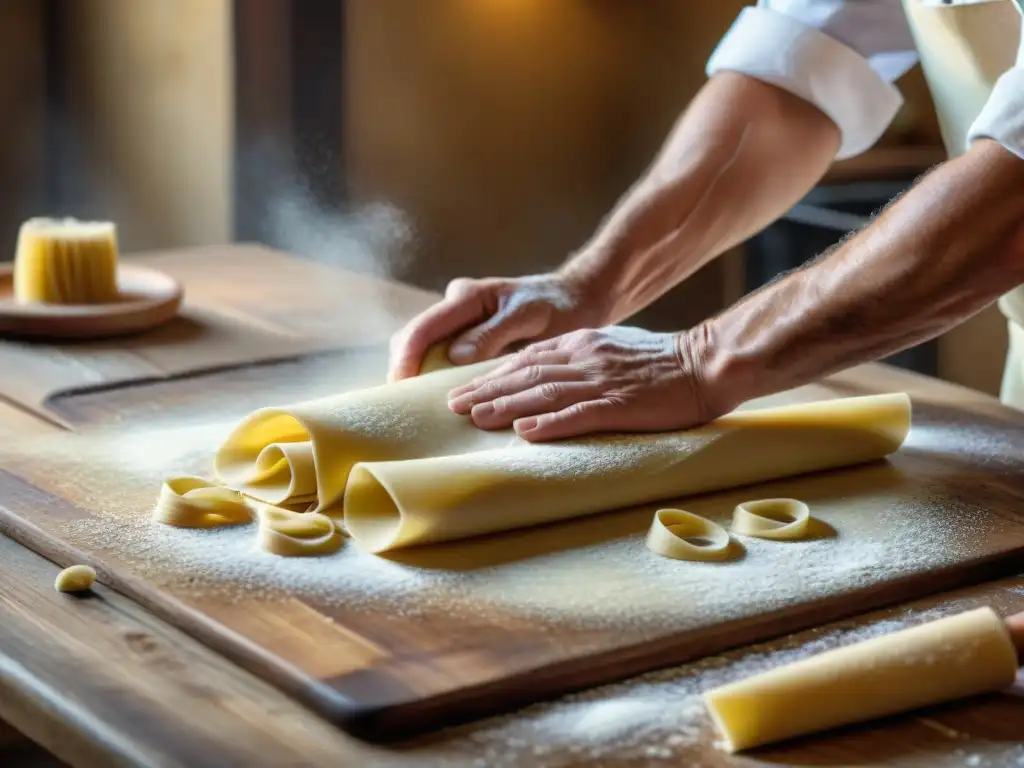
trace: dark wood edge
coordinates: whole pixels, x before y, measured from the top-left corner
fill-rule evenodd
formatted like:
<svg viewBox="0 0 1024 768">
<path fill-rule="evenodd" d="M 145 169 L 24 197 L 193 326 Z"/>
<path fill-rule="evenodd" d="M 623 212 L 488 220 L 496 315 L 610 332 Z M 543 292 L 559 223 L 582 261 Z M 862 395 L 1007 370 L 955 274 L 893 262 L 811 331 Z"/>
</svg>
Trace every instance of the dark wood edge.
<svg viewBox="0 0 1024 768">
<path fill-rule="evenodd" d="M 366 706 L 351 697 L 355 689 L 382 691 L 395 688 L 386 666 L 320 681 L 130 573 L 127 568 L 113 566 L 70 545 L 20 516 L 5 503 L 0 505 L 0 532 L 61 566 L 83 563 L 96 568 L 100 581 L 258 677 L 263 678 L 351 734 L 368 742 L 389 743 L 406 740 L 438 729 L 512 711 L 520 707 L 697 659 L 710 654 L 762 642 L 874 610 L 1019 572 L 1024 546 L 959 564 L 856 590 L 835 601 L 834 596 L 762 615 L 688 632 L 682 642 L 678 635 L 663 636 L 626 647 L 524 669 L 514 675 L 418 700 L 397 692 L 390 699 Z M 2 469 L 0 479 L 34 505 L 60 510 L 63 516 L 88 517 L 88 513 Z M 741 643 L 721 643 L 721 638 L 743 632 Z M 595 683 L 594 669 L 601 669 L 600 683 Z"/>
<path fill-rule="evenodd" d="M 344 722 L 352 717 L 354 706 L 344 695 L 289 664 L 212 619 L 196 611 L 181 601 L 168 595 L 131 573 L 127 568 L 115 566 L 70 545 L 20 516 L 4 502 L 0 506 L 0 532 L 63 568 L 75 564 L 85 564 L 95 568 L 100 583 L 132 600 L 161 619 L 226 657 L 229 661 L 266 680 L 334 722 Z M 17 487 L 20 492 L 34 501 L 79 518 L 90 516 L 68 502 L 44 491 L 5 470 L 0 470 L 0 480 L 9 487 Z"/>
<path fill-rule="evenodd" d="M 1019 572 L 1024 546 L 931 571 L 852 591 L 839 600 L 832 597 L 687 633 L 687 637 L 663 636 L 629 646 L 521 670 L 513 676 L 416 700 L 396 686 L 386 666 L 323 680 L 314 678 L 119 567 L 114 567 L 73 547 L 17 515 L 13 509 L 0 505 L 0 532 L 61 565 L 86 562 L 97 569 L 101 581 L 259 677 L 265 679 L 352 734 L 368 741 L 384 743 L 405 740 L 432 730 L 477 719 L 598 685 L 581 681 L 584 673 L 593 682 L 595 669 L 601 670 L 600 684 L 607 684 L 646 672 L 691 661 L 705 655 L 768 640 L 877 609 Z M 20 503 L 88 516 L 69 502 L 51 495 L 9 472 L 0 471 L 0 477 L 23 499 Z M 356 689 L 396 692 L 371 705 L 361 704 L 351 696 Z M 744 631 L 742 643 L 721 642 L 721 638 Z"/>
<path fill-rule="evenodd" d="M 69 387 L 52 392 L 43 401 L 42 406 L 66 417 L 68 414 L 62 413 L 56 401 L 69 399 L 78 396 L 116 391 L 139 386 L 158 384 L 211 375 L 244 368 L 257 368 L 294 362 L 309 358 L 324 357 L 354 351 L 349 348 L 339 347 L 335 349 L 325 349 L 321 351 L 275 356 L 245 363 L 217 364 L 170 375 L 154 375 L 134 378 L 127 380 Z"/>
<path fill-rule="evenodd" d="M 610 684 L 635 676 L 774 639 L 905 602 L 1019 573 L 1024 546 L 982 558 L 966 566 L 961 564 L 857 590 L 836 601 L 834 596 L 748 619 L 735 620 L 689 633 L 682 644 L 678 636 L 663 636 L 650 641 L 522 670 L 512 676 L 424 699 L 371 706 L 353 705 L 338 723 L 345 731 L 369 742 L 386 743 L 407 740 L 446 727 L 463 724 L 583 690 L 592 689 L 599 684 L 578 681 L 585 675 L 593 681 L 595 669 L 602 669 L 600 686 Z M 360 686 L 384 691 L 390 678 L 385 669 L 363 671 Z M 352 683 L 343 676 L 325 681 L 341 692 Z M 722 643 L 720 638 L 732 635 L 744 637 L 741 643 Z M 908 596 L 907 585 L 915 587 Z"/>
<path fill-rule="evenodd" d="M 128 380 L 71 387 L 55 391 L 43 400 L 42 407 L 58 419 L 65 420 L 68 429 L 73 429 L 75 413 L 69 402 L 76 397 L 123 390 L 140 386 L 158 385 L 181 380 L 204 377 L 241 369 L 257 369 L 309 360 L 345 355 L 380 355 L 386 352 L 386 345 L 372 344 L 361 347 L 342 346 L 278 357 L 274 356 L 251 362 L 209 366 L 171 375 L 139 377 Z M 13 405 L 21 406 L 12 400 Z"/>
</svg>

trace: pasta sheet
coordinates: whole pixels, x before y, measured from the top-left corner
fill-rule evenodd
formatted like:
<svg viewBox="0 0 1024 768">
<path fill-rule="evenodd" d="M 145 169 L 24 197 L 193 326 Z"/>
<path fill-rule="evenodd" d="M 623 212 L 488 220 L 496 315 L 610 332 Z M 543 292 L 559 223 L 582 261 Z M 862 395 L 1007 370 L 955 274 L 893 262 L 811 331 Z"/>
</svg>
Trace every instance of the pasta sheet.
<svg viewBox="0 0 1024 768">
<path fill-rule="evenodd" d="M 459 368 L 441 368 L 412 379 L 280 408 L 259 409 L 235 428 L 214 457 L 219 482 L 259 501 L 294 509 L 301 505 L 343 521 L 348 533 L 365 549 L 375 552 L 507 530 L 639 504 L 877 460 L 897 450 L 910 430 L 909 396 L 899 393 L 732 413 L 702 428 L 683 432 L 603 436 L 545 444 L 529 444 L 510 430 L 484 431 L 448 409 L 447 392 L 496 366 L 500 360 Z"/>
</svg>

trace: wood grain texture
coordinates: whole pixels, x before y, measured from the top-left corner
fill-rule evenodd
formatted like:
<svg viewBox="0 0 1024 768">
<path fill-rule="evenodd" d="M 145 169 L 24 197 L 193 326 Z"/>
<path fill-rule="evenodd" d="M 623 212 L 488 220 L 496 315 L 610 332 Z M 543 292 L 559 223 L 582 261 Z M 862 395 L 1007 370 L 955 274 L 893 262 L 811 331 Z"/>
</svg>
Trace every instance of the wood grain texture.
<svg viewBox="0 0 1024 768">
<path fill-rule="evenodd" d="M 654 683 L 640 679 L 504 717 L 442 731 L 395 748 L 367 753 L 282 694 L 137 605 L 103 589 L 103 600 L 53 602 L 52 581 L 58 566 L 37 569 L 18 566 L 23 559 L 39 564 L 41 559 L 11 542 L 0 541 L 0 557 L 6 565 L 4 595 L 22 595 L 25 614 L 42 612 L 50 618 L 16 624 L 24 675 L 0 678 L 0 702 L 17 702 L 0 715 L 76 766 L 85 766 L 112 734 L 170 765 L 184 765 L 197 756 L 188 743 L 193 727 L 207 734 L 205 722 L 214 723 L 217 737 L 194 765 L 216 764 L 240 744 L 252 742 L 260 755 L 245 754 L 248 764 L 335 765 L 351 762 L 369 765 L 603 765 L 619 767 L 666 764 L 729 768 L 788 765 L 840 766 L 873 765 L 953 768 L 978 755 L 985 766 L 1014 765 L 1024 754 L 1022 702 L 1009 696 L 988 697 L 821 735 L 731 758 L 713 747 L 714 735 L 703 713 L 694 716 L 698 733 L 681 740 L 676 722 L 652 722 L 647 709 L 629 708 L 630 701 L 652 699 L 672 712 L 688 705 L 686 693 L 712 684 L 703 680 L 724 665 L 734 680 L 753 659 L 768 665 L 776 653 L 807 655 L 820 649 L 823 636 L 855 637 L 860 628 L 883 621 L 898 626 L 925 619 L 935 606 L 957 611 L 987 603 L 1004 613 L 1024 610 L 1024 578 L 979 586 L 863 617 L 658 674 Z M 290 363 L 261 370 L 238 371 L 182 381 L 79 396 L 63 404 L 68 414 L 97 428 L 121 419 L 126 428 L 163 419 L 173 423 L 212 395 L 219 406 L 246 410 L 263 396 L 257 382 L 269 378 L 268 387 L 287 389 L 299 364 Z M 874 389 L 904 389 L 933 406 L 955 408 L 967 424 L 1005 417 L 1005 411 L 991 398 L 883 367 L 871 366 L 833 378 L 832 386 L 850 396 Z M 57 686 L 45 686 L 54 669 L 86 651 L 47 639 L 56 631 L 51 626 L 80 626 L 83 635 L 100 637 L 107 654 L 89 654 L 89 676 L 69 672 Z M 141 703 L 179 721 L 173 741 L 157 730 L 142 731 L 134 715 Z M 68 719 L 68 700 L 89 702 L 97 695 L 109 697 L 103 718 L 86 721 Z M 140 632 L 162 649 L 152 655 L 175 663 L 151 663 L 129 649 Z M 5 438 L 24 432 L 26 416 L 0 409 Z M 280 763 L 281 742 L 295 729 L 315 737 L 292 745 L 296 758 Z M 3 765 L 19 766 L 54 765 L 50 759 L 18 754 Z M 67 728 L 91 746 L 82 751 L 68 747 Z M 9 658 L 8 645 L 0 643 L 0 657 Z M 61 560 L 69 561 L 77 556 L 66 550 Z M 996 467 L 990 474 L 997 480 L 1004 472 Z M 273 737 L 267 753 L 263 733 Z"/>
<path fill-rule="evenodd" d="M 96 597 L 84 600 L 58 595 L 49 587 L 58 567 L 9 540 L 0 539 L 0 557 L 9 565 L 0 615 L 0 670 L 20 665 L 23 675 L 0 674 L 2 717 L 77 768 L 116 765 L 338 765 L 553 766 L 598 765 L 620 768 L 663 764 L 725 768 L 766 768 L 770 766 L 927 766 L 931 768 L 961 768 L 976 754 L 982 766 L 1012 766 L 1024 752 L 1024 700 L 1006 695 L 983 697 L 805 738 L 735 757 L 717 751 L 709 722 L 702 714 L 694 721 L 700 732 L 680 741 L 678 732 L 625 705 L 634 689 L 674 708 L 687 706 L 683 693 L 660 693 L 642 680 L 591 692 L 583 702 L 569 699 L 502 718 L 444 731 L 390 749 L 370 748 L 348 739 L 282 694 L 119 595 L 100 586 Z M 902 626 L 926 620 L 937 606 L 956 611 L 987 604 L 1004 613 L 1024 610 L 1024 579 L 1016 578 L 970 588 L 718 657 L 700 666 L 683 666 L 664 675 L 665 685 L 698 688 L 710 672 L 781 653 L 803 655 L 815 652 L 826 635 L 850 643 L 864 627 L 885 623 Z M 33 750 L 0 751 L 0 764 L 14 768 L 51 768 L 64 763 Z M 615 707 L 614 739 L 599 750 L 590 744 L 607 724 L 608 706 Z M 101 701 L 91 718 L 72 718 L 68 710 Z M 140 712 L 168 719 L 167 729 L 149 727 Z M 193 732 L 201 736 L 201 752 L 191 743 Z M 17 642 L 7 644 L 8 633 L 17 633 Z M 47 685 L 60 672 L 59 685 Z M 585 733 L 577 726 L 590 723 Z"/>
<path fill-rule="evenodd" d="M 130 474 L 110 475 L 97 486 L 62 484 L 59 494 L 41 492 L 61 473 L 44 459 L 27 463 L 9 457 L 4 464 L 25 478 L 0 478 L 3 530 L 61 564 L 82 560 L 98 567 L 103 581 L 365 739 L 397 739 L 718 652 L 1011 571 L 1024 553 L 1024 461 L 1010 456 L 1001 467 L 984 467 L 985 457 L 942 445 L 936 449 L 908 449 L 886 464 L 744 490 L 746 496 L 823 496 L 818 502 L 844 505 L 862 518 L 889 508 L 877 495 L 892 494 L 912 510 L 942 517 L 946 508 L 969 505 L 975 527 L 967 539 L 953 530 L 950 543 L 969 544 L 948 561 L 915 563 L 904 571 L 888 570 L 879 562 L 875 580 L 846 587 L 840 580 L 812 596 L 798 595 L 771 606 L 759 606 L 695 618 L 682 601 L 670 607 L 638 592 L 634 599 L 648 611 L 600 625 L 557 614 L 540 623 L 522 604 L 494 599 L 495 589 L 532 592 L 544 585 L 532 582 L 533 561 L 557 563 L 563 579 L 592 562 L 627 573 L 642 555 L 629 547 L 640 540 L 650 519 L 648 510 L 595 517 L 575 526 L 552 526 L 399 556 L 389 562 L 410 573 L 459 571 L 462 575 L 413 595 L 409 604 L 351 605 L 297 589 L 286 602 L 260 600 L 258 593 L 219 599 L 178 584 L 157 586 L 145 562 L 125 563 L 130 554 L 111 541 L 78 552 L 68 521 L 90 521 L 114 491 L 148 504 L 152 493 L 147 480 Z M 160 406 L 160 422 L 182 426 L 199 419 L 241 416 L 252 407 L 289 396 L 297 380 L 310 397 L 318 387 L 336 390 L 344 379 L 333 369 L 324 377 L 319 361 L 293 364 L 280 389 L 273 376 L 254 380 L 252 371 L 227 372 L 206 378 L 84 396 L 70 411 L 96 423 L 117 415 L 121 433 L 136 441 L 153 422 L 153 407 Z M 971 432 L 988 440 L 1015 441 L 1023 417 L 943 384 L 871 366 L 802 393 L 802 397 L 840 396 L 882 389 L 909 389 L 916 394 L 916 424 L 946 435 Z M 337 589 L 346 589 L 371 562 L 352 553 L 337 561 Z M 686 502 L 695 511 L 731 508 L 735 495 L 726 493 Z M 492 599 L 457 596 L 463 578 Z M 409 605 L 432 594 L 449 602 L 425 602 L 417 613 Z M 591 559 L 571 555 L 575 550 L 594 551 Z M 589 587 L 607 589 L 607 581 Z"/>
<path fill-rule="evenodd" d="M 271 361 L 293 359 L 327 351 L 385 343 L 405 315 L 432 304 L 433 294 L 308 260 L 296 258 L 261 246 L 243 244 L 156 252 L 127 256 L 122 261 L 167 275 L 184 286 L 186 298 L 179 316 L 163 326 L 144 333 L 97 341 L 78 340 L 59 344 L 0 339 L 0 397 L 67 429 L 75 427 L 50 406 L 50 399 L 61 393 L 100 390 Z M 3 311 L 3 281 L 0 273 L 0 315 Z M 0 317 L 0 335 L 5 326 Z"/>
<path fill-rule="evenodd" d="M 0 716 L 74 766 L 328 765 L 369 756 L 361 748 L 286 699 L 173 628 L 157 620 L 129 600 L 100 585 L 88 597 L 73 597 L 55 592 L 52 585 L 58 567 L 6 538 L 0 538 L 0 557 L 9 576 L 0 605 Z"/>
</svg>

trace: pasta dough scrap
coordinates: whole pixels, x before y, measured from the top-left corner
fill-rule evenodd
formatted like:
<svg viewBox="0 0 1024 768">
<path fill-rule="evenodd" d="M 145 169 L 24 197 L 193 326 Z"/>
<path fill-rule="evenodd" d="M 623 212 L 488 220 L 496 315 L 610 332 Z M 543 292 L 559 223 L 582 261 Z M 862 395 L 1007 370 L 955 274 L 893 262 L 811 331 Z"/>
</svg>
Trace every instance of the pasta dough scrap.
<svg viewBox="0 0 1024 768">
<path fill-rule="evenodd" d="M 343 536 L 336 523 L 328 515 L 312 512 L 297 512 L 267 505 L 260 505 L 257 512 L 260 522 L 258 537 L 260 545 L 266 551 L 282 556 L 315 556 L 332 554 L 342 547 Z"/>
<path fill-rule="evenodd" d="M 191 528 L 208 528 L 251 523 L 254 517 L 258 522 L 257 542 L 265 551 L 282 556 L 304 556 L 330 554 L 341 548 L 343 535 L 337 523 L 328 516 L 313 512 L 300 512 L 253 501 L 237 491 L 194 476 L 181 476 L 164 481 L 153 515 L 155 521 L 171 526 Z"/>
<path fill-rule="evenodd" d="M 117 270 L 118 254 L 116 227 L 112 222 L 84 222 L 73 219 L 34 218 L 23 223 L 19 231 L 14 270 L 14 291 L 16 300 L 21 303 L 82 304 L 110 303 L 118 300 Z"/>
<path fill-rule="evenodd" d="M 703 561 L 719 561 L 729 558 L 731 540 L 729 534 L 720 526 L 705 518 L 683 510 L 673 509 L 663 509 L 656 512 L 646 540 L 646 545 L 649 550 L 663 557 L 675 559 Z"/>
<path fill-rule="evenodd" d="M 827 652 L 704 693 L 705 703 L 730 753 L 799 736 L 1000 689 L 1012 685 L 1017 673 L 1017 654 L 1003 621 L 991 608 L 981 608 Z"/>
<path fill-rule="evenodd" d="M 807 504 L 795 499 L 767 499 L 741 503 L 735 507 L 731 528 L 735 534 L 775 540 L 797 540 L 807 536 L 811 517 Z"/>
<path fill-rule="evenodd" d="M 56 576 L 54 587 L 58 592 L 80 592 L 89 590 L 95 583 L 97 575 L 94 569 L 87 565 L 77 564 L 64 569 Z"/>
<path fill-rule="evenodd" d="M 363 548 L 374 553 L 546 523 L 625 507 L 878 460 L 898 449 L 909 431 L 910 401 L 906 394 L 880 395 L 731 413 L 700 429 L 670 433 L 602 436 L 534 445 L 518 437 L 512 429 L 488 431 L 476 428 L 468 417 L 455 415 L 447 405 L 447 392 L 501 365 L 501 359 L 458 368 L 447 366 L 443 350 L 434 349 L 424 368 L 432 372 L 398 382 L 285 407 L 259 409 L 234 428 L 213 458 L 217 482 L 247 498 L 281 508 L 311 503 L 313 511 L 343 519 L 346 532 Z"/>
<path fill-rule="evenodd" d="M 252 513 L 241 494 L 231 489 L 213 484 L 202 478 L 190 476 L 180 476 L 167 480 L 163 483 L 154 513 L 154 520 L 175 527 L 208 528 L 252 522 Z"/>
</svg>

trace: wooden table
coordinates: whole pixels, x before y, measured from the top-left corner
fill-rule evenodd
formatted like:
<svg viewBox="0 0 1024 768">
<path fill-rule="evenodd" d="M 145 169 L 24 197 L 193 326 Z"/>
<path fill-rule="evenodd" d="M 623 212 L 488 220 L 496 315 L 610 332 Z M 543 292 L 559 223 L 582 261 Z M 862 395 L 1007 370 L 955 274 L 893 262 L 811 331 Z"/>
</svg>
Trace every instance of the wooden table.
<svg viewBox="0 0 1024 768">
<path fill-rule="evenodd" d="M 772 660 L 787 660 L 858 638 L 980 604 L 990 604 L 1002 611 L 1024 610 L 1024 577 L 982 585 L 613 685 L 386 749 L 353 741 L 269 685 L 231 663 L 122 596 L 100 586 L 94 599 L 72 600 L 51 589 L 57 566 L 8 539 L 0 539 L 4 578 L 0 596 L 0 719 L 41 746 L 33 747 L 10 728 L 0 728 L 0 763 L 12 766 L 71 764 L 77 766 L 144 765 L 216 766 L 235 765 L 571 765 L 575 764 L 724 766 L 821 765 L 1024 766 L 1024 699 L 1002 694 L 800 741 L 731 758 L 718 751 L 698 695 L 700 690 Z M 61 405 L 78 423 L 104 425 L 116 419 L 121 429 L 161 408 L 161 418 L 171 418 L 203 391 L 258 378 L 263 387 L 290 378 L 285 364 L 213 374 L 197 384 L 164 382 L 78 396 Z M 881 366 L 868 366 L 843 375 L 851 390 L 903 390 L 977 414 L 1002 413 L 1000 406 L 988 397 Z M 54 427 L 0 403 L 0 441 Z"/>
</svg>

